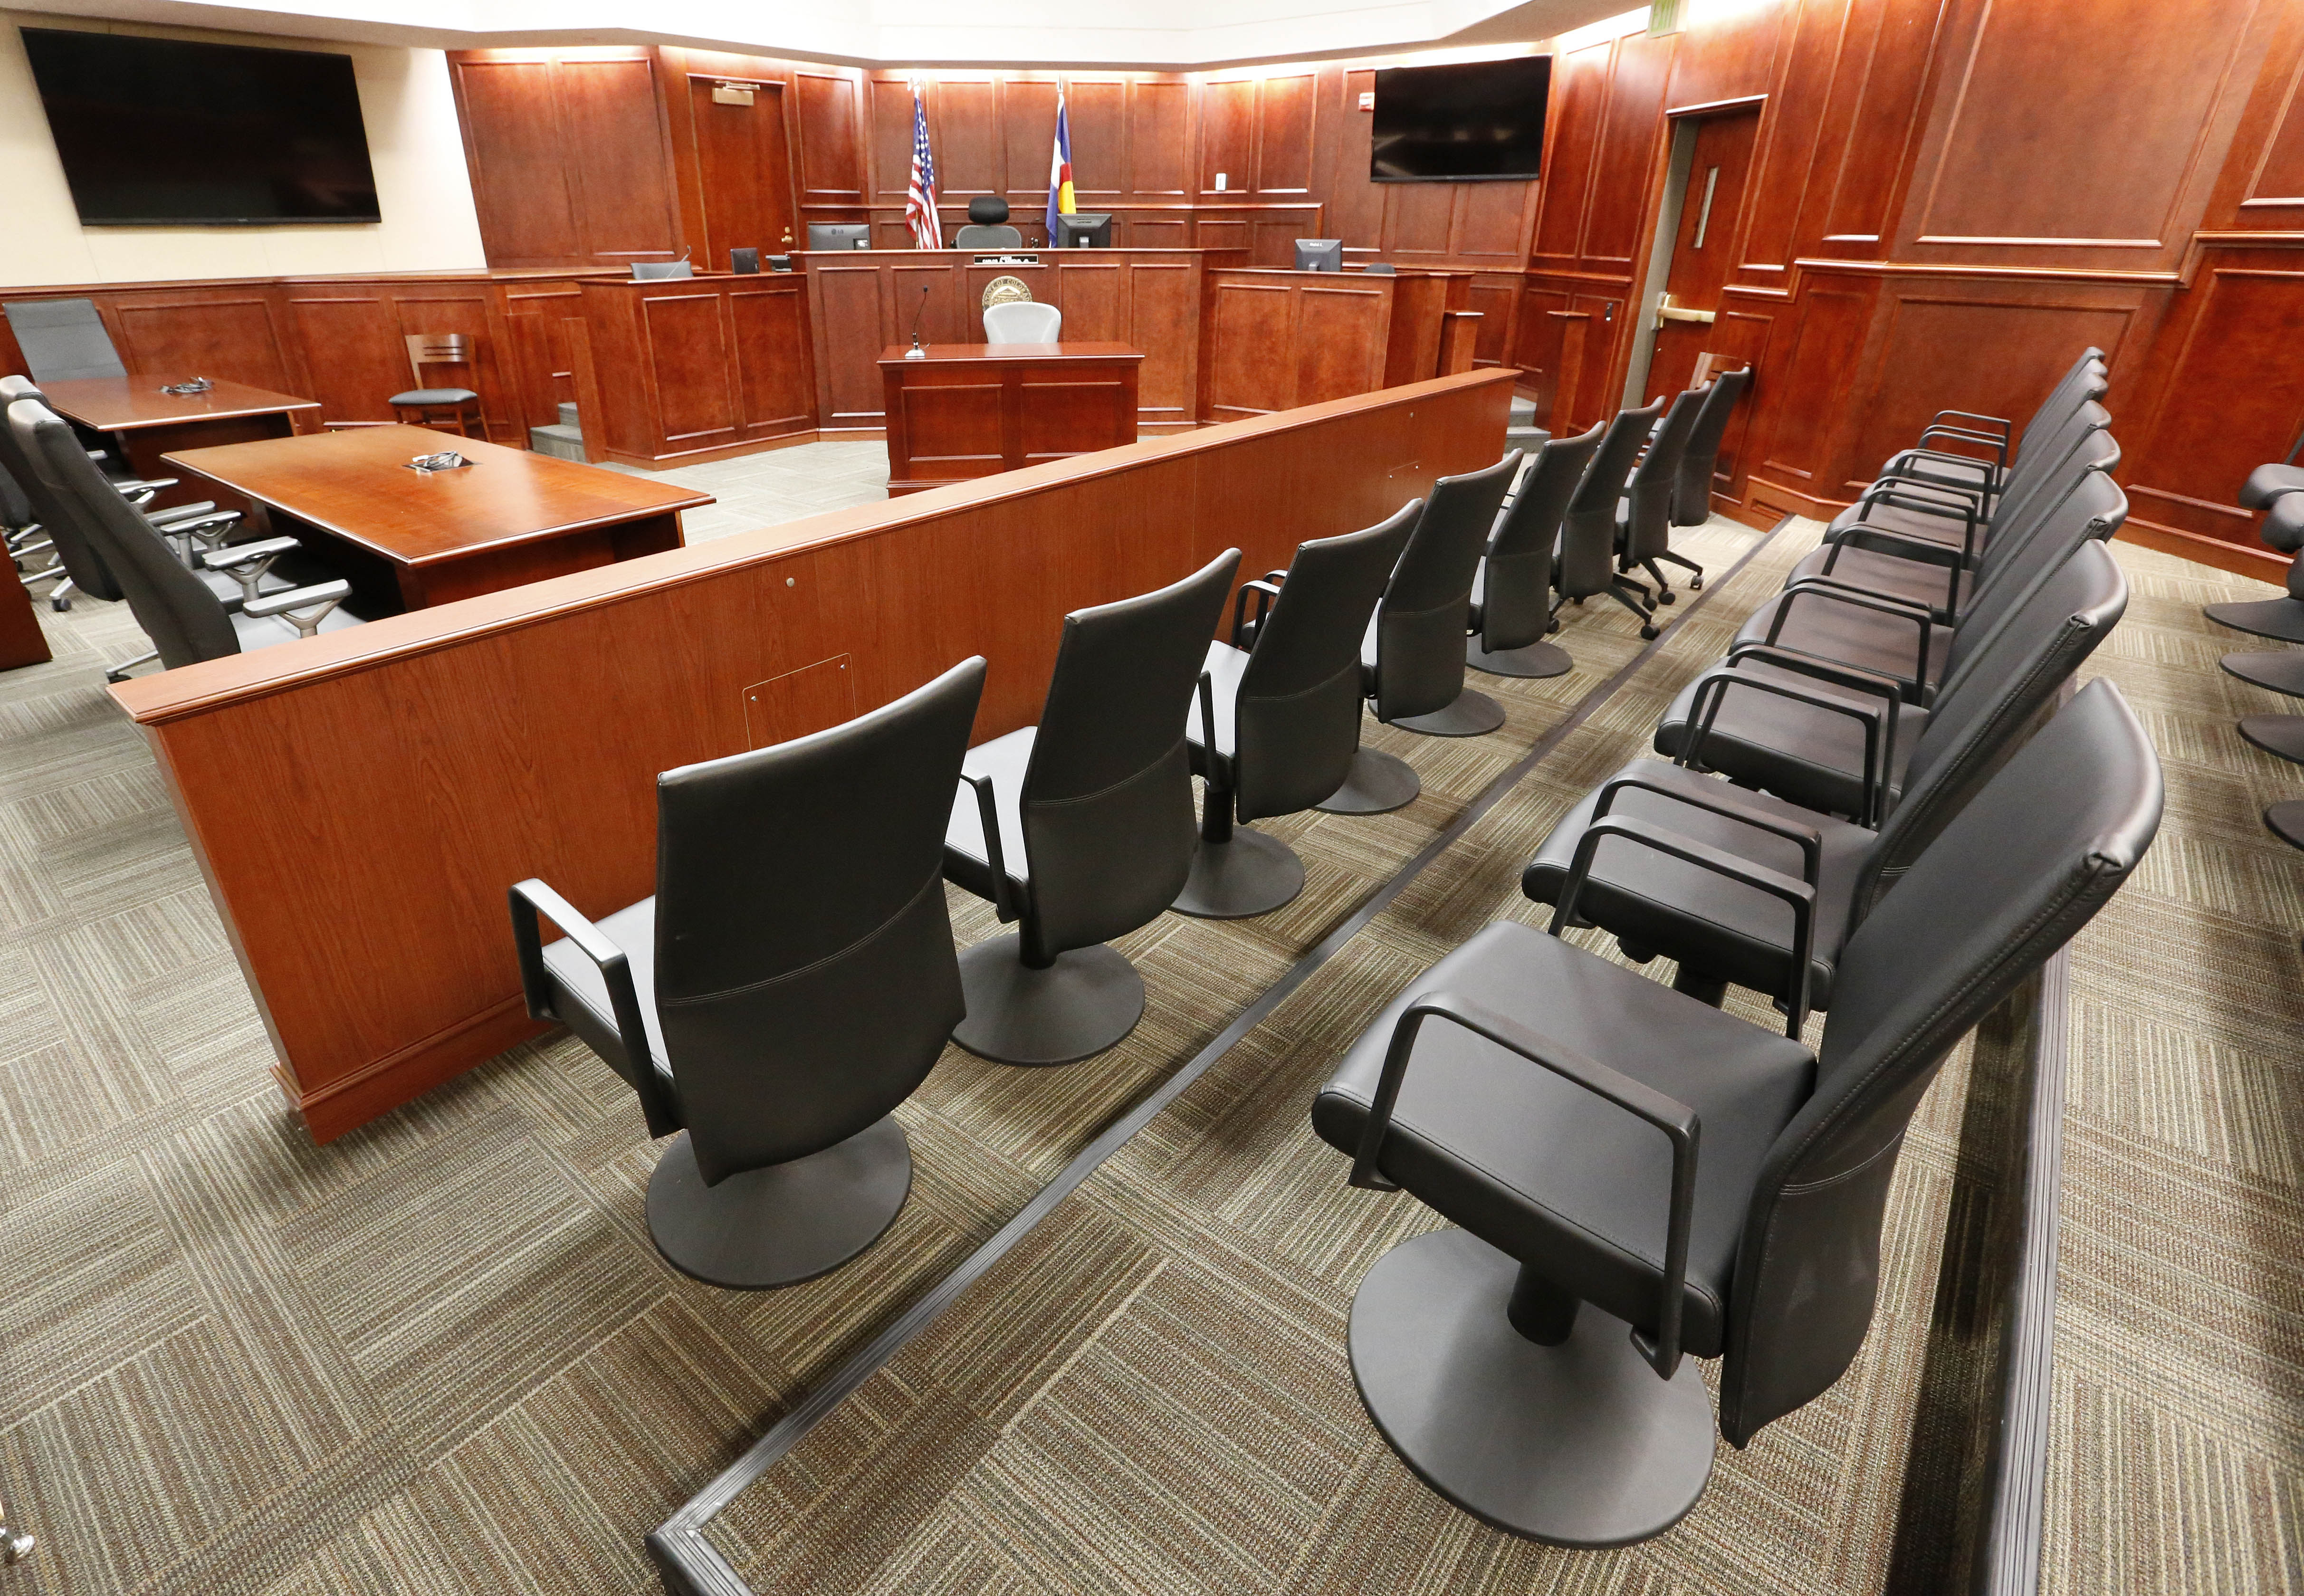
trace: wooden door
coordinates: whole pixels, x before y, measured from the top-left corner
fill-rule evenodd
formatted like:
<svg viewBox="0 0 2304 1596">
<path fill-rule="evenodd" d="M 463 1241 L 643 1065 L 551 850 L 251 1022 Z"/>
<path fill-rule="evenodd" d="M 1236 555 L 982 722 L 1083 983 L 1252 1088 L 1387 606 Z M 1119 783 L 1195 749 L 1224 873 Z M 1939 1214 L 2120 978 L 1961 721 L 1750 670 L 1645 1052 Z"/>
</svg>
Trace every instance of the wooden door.
<svg viewBox="0 0 2304 1596">
<path fill-rule="evenodd" d="M 750 90 L 750 104 L 732 103 L 739 95 L 715 95 L 729 81 L 697 76 L 689 78 L 691 118 L 696 138 L 706 236 L 698 270 L 725 271 L 732 248 L 757 248 L 764 257 L 794 249 L 792 179 L 780 85 L 753 82 L 734 87 Z"/>
<path fill-rule="evenodd" d="M 1645 391 L 1648 398 L 1674 394 L 1687 387 L 1700 353 L 1714 345 L 1712 318 L 1721 308 L 1722 289 L 1731 274 L 1758 119 L 1757 106 L 1703 118 L 1698 123 L 1694 154 L 1681 212 Z"/>
</svg>

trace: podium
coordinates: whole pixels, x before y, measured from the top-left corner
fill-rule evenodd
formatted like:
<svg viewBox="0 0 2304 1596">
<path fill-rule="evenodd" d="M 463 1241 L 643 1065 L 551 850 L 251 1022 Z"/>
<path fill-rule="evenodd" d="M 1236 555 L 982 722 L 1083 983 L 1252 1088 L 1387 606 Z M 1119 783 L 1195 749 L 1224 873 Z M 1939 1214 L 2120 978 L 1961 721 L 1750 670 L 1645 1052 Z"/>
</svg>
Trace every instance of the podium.
<svg viewBox="0 0 2304 1596">
<path fill-rule="evenodd" d="M 1145 355 L 1119 343 L 1068 343 L 1053 344 L 932 344 L 923 358 L 907 358 L 904 345 L 887 345 L 879 361 L 885 395 L 892 497 L 1137 442 L 1139 370 Z"/>
</svg>

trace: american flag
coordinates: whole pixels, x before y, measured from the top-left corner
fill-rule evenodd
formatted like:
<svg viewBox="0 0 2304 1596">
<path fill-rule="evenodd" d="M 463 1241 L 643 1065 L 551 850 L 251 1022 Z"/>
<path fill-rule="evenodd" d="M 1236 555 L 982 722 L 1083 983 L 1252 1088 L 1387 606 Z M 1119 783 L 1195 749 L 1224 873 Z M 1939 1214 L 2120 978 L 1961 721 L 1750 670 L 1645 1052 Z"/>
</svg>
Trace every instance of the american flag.
<svg viewBox="0 0 2304 1596">
<path fill-rule="evenodd" d="M 928 250 L 944 247 L 937 213 L 937 196 L 935 169 L 929 145 L 923 103 L 916 84 L 913 90 L 915 115 L 913 152 L 905 215 L 918 248 Z"/>
</svg>

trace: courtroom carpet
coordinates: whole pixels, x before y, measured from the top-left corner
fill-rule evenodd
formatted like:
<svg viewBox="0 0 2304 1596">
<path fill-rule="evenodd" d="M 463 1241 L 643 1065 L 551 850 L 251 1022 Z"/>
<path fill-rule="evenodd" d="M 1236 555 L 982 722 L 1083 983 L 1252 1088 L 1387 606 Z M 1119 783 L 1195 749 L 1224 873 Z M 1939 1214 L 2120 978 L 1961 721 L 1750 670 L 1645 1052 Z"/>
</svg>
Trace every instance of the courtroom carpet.
<svg viewBox="0 0 2304 1596">
<path fill-rule="evenodd" d="M 835 509 L 881 501 L 887 497 L 888 456 L 883 441 L 815 442 L 655 472 L 612 463 L 609 468 L 649 480 L 701 490 L 716 495 L 716 504 L 682 514 L 683 539 L 691 545 Z"/>
</svg>

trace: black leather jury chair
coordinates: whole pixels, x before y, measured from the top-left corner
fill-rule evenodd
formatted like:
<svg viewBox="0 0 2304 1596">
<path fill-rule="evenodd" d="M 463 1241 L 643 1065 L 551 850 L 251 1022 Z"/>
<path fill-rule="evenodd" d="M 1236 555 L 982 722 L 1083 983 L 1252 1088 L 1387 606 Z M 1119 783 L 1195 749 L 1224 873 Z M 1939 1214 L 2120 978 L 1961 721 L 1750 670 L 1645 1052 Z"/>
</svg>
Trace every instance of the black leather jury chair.
<svg viewBox="0 0 2304 1596">
<path fill-rule="evenodd" d="M 1690 589 L 1701 588 L 1702 572 L 1699 565 L 1673 552 L 1670 541 L 1674 504 L 1688 440 L 1708 395 L 1708 389 L 1691 389 L 1677 395 L 1649 438 L 1646 451 L 1631 471 L 1618 509 L 1618 567 L 1622 573 L 1641 565 L 1657 584 L 1656 599 L 1666 605 L 1677 600 L 1657 562 L 1667 561 L 1691 571 Z"/>
<path fill-rule="evenodd" d="M 2104 351 L 2092 345 L 2083 350 L 2017 435 L 2010 420 L 1957 410 L 1940 410 L 1930 420 L 1917 445 L 1884 462 L 1879 479 L 1959 489 L 1981 489 L 1988 502 L 2037 438 L 2053 430 L 2081 398 L 2101 398 L 2105 391 Z"/>
<path fill-rule="evenodd" d="M 1504 498 L 1519 470 L 1522 455 L 1515 450 L 1492 466 L 1436 480 L 1367 629 L 1362 649 L 1365 688 L 1378 720 L 1429 736 L 1485 735 L 1504 725 L 1504 709 L 1493 699 L 1464 683 L 1472 587 Z"/>
<path fill-rule="evenodd" d="M 1752 378 L 1749 367 L 1718 374 L 1705 390 L 1706 397 L 1686 442 L 1673 500 L 1672 519 L 1674 525 L 1690 526 L 1703 524 L 1711 515 L 1714 483 L 1721 446 L 1736 405 Z"/>
<path fill-rule="evenodd" d="M 970 751 L 949 808 L 944 865 L 946 879 L 994 904 L 1002 921 L 1020 921 L 1019 931 L 971 947 L 960 956 L 969 1014 L 953 1039 L 980 1057 L 1020 1065 L 1071 1064 L 1117 1045 L 1142 1016 L 1142 978 L 1109 941 L 1148 923 L 1175 900 L 1190 876 L 1195 838 L 1186 720 L 1199 673 L 1240 561 L 1230 549 L 1192 575 L 1163 590 L 1067 615 L 1041 721 Z"/>
<path fill-rule="evenodd" d="M 1543 441 L 1527 465 L 1495 527 L 1475 580 L 1469 621 L 1473 635 L 1466 643 L 1466 663 L 1476 669 L 1511 677 L 1537 678 L 1563 675 L 1573 664 L 1565 650 L 1544 639 L 1558 627 L 1556 601 L 1552 594 L 1554 552 L 1568 506 L 1599 445 L 1604 429 L 1597 426 L 1577 437 Z"/>
<path fill-rule="evenodd" d="M 2285 575 L 2286 597 L 2265 600 L 2224 602 L 2203 607 L 2207 618 L 2239 632 L 2286 642 L 2304 643 L 2304 467 L 2267 463 L 2252 472 L 2237 497 L 2240 507 L 2267 512 L 2260 533 L 2266 544 L 2275 551 L 2294 556 Z M 2304 668 L 2293 676 L 2300 687 L 2304 687 Z M 2297 666 L 2304 667 L 2304 656 L 2296 656 Z"/>
<path fill-rule="evenodd" d="M 1361 1397 L 1383 1437 L 1441 1495 L 1492 1525 L 1558 1544 L 1603 1548 L 1656 1536 L 1694 1507 L 1715 1451 L 1705 1384 L 1685 1357 L 1720 1358 L 1718 1430 L 1735 1447 L 1834 1384 L 1864 1341 L 1879 1285 L 1879 1239 L 1901 1138 L 1943 1058 L 1968 1031 L 2090 920 L 2146 855 L 2163 811 L 2161 776 L 2150 743 L 2114 688 L 2098 679 L 2001 770 L 1849 939 L 1817 1054 L 1517 922 L 1492 924 L 1410 985 L 1351 1048 L 1312 1105 L 1316 1133 L 1351 1158 L 1354 1185 L 1407 1192 L 1458 1225 L 1394 1247 L 1362 1279 L 1350 1312 L 1350 1358 Z"/>
<path fill-rule="evenodd" d="M 1005 200 L 997 196 L 979 196 L 969 201 L 969 222 L 955 232 L 953 247 L 960 249 L 1021 248 L 1024 242 L 1021 231 L 1009 223 L 1010 207 Z"/>
<path fill-rule="evenodd" d="M 1245 828 L 1249 821 L 1309 810 L 1337 790 L 1351 771 L 1360 742 L 1362 692 L 1360 643 L 1368 620 L 1416 523 L 1419 509 L 1413 503 L 1374 528 L 1300 544 L 1288 570 L 1243 585 L 1235 601 L 1232 642 L 1210 642 L 1188 728 L 1193 771 L 1205 778 L 1199 837 L 1186 885 L 1172 906 L 1181 913 L 1208 918 L 1238 918 L 1266 913 L 1292 901 L 1305 885 L 1303 863 L 1284 841 Z"/>
<path fill-rule="evenodd" d="M 943 824 L 982 687 L 986 664 L 976 657 L 887 707 L 821 734 L 664 773 L 658 777 L 657 893 L 593 922 L 535 878 L 509 889 L 512 930 L 529 1014 L 567 1025 L 636 1091 L 652 1138 L 674 1135 L 648 1184 L 647 1221 L 658 1251 L 684 1273 L 732 1289 L 764 1289 L 820 1276 L 866 1249 L 893 1223 L 909 1192 L 912 1169 L 904 1132 L 892 1116 L 933 1067 L 964 1007 L 940 872 Z M 560 928 L 562 939 L 542 943 L 538 914 Z"/>
<path fill-rule="evenodd" d="M 38 382 L 124 377 L 128 375 L 93 301 L 84 298 L 15 301 L 4 304 L 4 312 L 31 377 Z"/>
<path fill-rule="evenodd" d="M 1580 603 L 1588 597 L 1607 596 L 1639 618 L 1641 638 L 1651 639 L 1657 635 L 1645 590 L 1619 573 L 1616 555 L 1619 503 L 1636 459 L 1662 411 L 1662 401 L 1643 408 L 1622 411 L 1610 422 L 1588 471 L 1571 497 L 1562 525 L 1555 581 L 1562 600 Z"/>
</svg>

